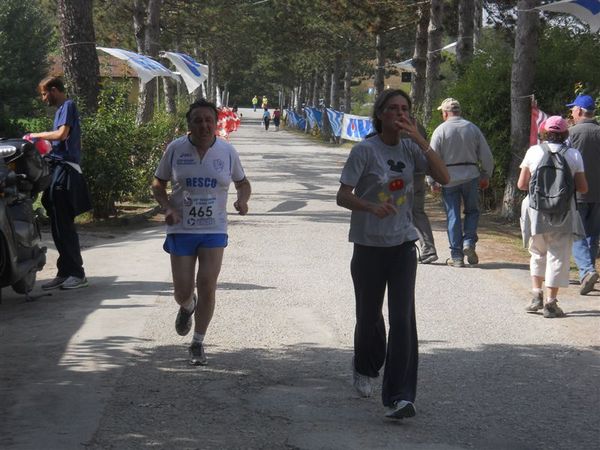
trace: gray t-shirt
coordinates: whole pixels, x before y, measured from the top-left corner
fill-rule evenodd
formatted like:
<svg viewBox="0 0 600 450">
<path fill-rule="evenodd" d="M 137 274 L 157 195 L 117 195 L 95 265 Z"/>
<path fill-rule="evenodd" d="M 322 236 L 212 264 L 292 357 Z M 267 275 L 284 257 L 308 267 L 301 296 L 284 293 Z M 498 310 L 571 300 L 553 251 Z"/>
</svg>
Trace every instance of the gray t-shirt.
<svg viewBox="0 0 600 450">
<path fill-rule="evenodd" d="M 383 143 L 379 136 L 375 135 L 355 145 L 351 151 L 340 178 L 341 183 L 355 188 L 354 193 L 360 198 L 373 203 L 392 202 L 398 213 L 381 219 L 369 212 L 359 211 L 352 211 L 349 238 L 350 242 L 368 246 L 383 247 L 394 246 L 419 239 L 412 218 L 412 207 L 414 191 L 414 172 L 425 172 L 428 167 L 426 157 L 420 148 L 411 139 L 402 139 L 398 145 L 390 146 Z"/>
<path fill-rule="evenodd" d="M 166 181 L 171 181 L 172 191 L 169 201 L 172 208 L 179 210 L 182 217 L 182 222 L 167 227 L 167 234 L 177 233 L 204 234 L 227 233 L 227 213 L 226 209 L 228 190 L 232 181 L 240 181 L 244 179 L 245 175 L 236 150 L 232 145 L 218 138 L 201 160 L 187 135 L 170 142 L 155 172 L 155 178 Z"/>
</svg>

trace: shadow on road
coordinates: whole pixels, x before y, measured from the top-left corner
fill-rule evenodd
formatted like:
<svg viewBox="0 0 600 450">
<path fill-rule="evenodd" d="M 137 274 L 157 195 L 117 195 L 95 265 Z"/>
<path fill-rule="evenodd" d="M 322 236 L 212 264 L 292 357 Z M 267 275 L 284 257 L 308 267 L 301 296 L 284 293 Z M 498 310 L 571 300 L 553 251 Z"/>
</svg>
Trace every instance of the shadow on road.
<svg viewBox="0 0 600 450">
<path fill-rule="evenodd" d="M 572 373 L 571 365 L 598 364 L 597 353 L 560 346 L 527 346 L 489 345 L 473 350 L 450 348 L 429 348 L 436 343 L 421 343 L 428 349 L 421 354 L 417 418 L 394 424 L 384 419 L 378 391 L 373 399 L 359 399 L 351 386 L 349 370 L 350 350 L 317 347 L 306 343 L 275 349 L 246 348 L 230 352 L 215 345 L 208 345 L 209 365 L 203 368 L 187 366 L 185 346 L 166 346 L 155 348 L 137 358 L 138 363 L 126 369 L 91 448 L 251 448 L 416 448 L 421 443 L 426 448 L 471 448 L 502 449 L 593 448 L 598 442 L 600 423 L 598 390 L 589 388 L 598 385 L 598 372 Z M 142 373 L 143 383 L 137 382 Z"/>
</svg>

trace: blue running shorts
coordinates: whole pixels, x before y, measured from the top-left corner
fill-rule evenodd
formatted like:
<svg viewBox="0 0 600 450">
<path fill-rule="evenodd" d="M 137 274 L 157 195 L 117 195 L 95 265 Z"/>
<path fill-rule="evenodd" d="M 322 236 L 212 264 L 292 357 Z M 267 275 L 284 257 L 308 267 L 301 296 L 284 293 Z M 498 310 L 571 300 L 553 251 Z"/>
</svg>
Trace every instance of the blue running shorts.
<svg viewBox="0 0 600 450">
<path fill-rule="evenodd" d="M 228 235 L 224 233 L 216 234 L 197 234 L 176 233 L 172 234 L 168 234 L 162 248 L 168 253 L 175 256 L 193 256 L 197 254 L 198 248 L 223 248 L 227 246 L 228 242 Z"/>
</svg>

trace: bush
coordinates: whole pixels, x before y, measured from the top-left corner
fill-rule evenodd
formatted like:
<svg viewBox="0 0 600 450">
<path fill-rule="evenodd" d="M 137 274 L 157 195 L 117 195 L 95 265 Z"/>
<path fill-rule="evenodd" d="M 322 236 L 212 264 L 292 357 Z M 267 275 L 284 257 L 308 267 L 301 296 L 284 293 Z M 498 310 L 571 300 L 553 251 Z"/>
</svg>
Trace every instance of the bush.
<svg viewBox="0 0 600 450">
<path fill-rule="evenodd" d="M 126 199 L 144 201 L 151 199 L 149 187 L 156 167 L 166 144 L 174 137 L 178 120 L 165 114 L 157 114 L 151 123 L 138 127 L 135 123 L 135 107 L 129 103 L 127 98 L 130 87 L 127 83 L 122 84 L 110 83 L 101 91 L 97 113 L 82 120 L 83 158 L 84 173 L 86 174 L 94 209 L 94 218 L 105 218 L 116 213 L 115 203 Z"/>
</svg>

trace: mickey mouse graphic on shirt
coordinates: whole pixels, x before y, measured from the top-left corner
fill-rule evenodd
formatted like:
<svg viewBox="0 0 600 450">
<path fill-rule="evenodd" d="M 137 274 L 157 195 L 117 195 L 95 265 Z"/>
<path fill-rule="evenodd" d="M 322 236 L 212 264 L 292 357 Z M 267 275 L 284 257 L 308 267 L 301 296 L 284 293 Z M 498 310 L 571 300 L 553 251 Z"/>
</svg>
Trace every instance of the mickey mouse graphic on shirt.
<svg viewBox="0 0 600 450">
<path fill-rule="evenodd" d="M 398 161 L 388 160 L 387 163 L 390 168 L 390 180 L 383 184 L 383 191 L 379 192 L 378 198 L 382 203 L 391 201 L 397 206 L 402 206 L 406 201 L 406 196 L 403 190 L 405 186 L 404 178 L 396 176 L 396 174 L 402 174 L 403 170 L 406 166 L 402 161 Z M 395 198 L 399 193 L 400 195 Z"/>
</svg>

